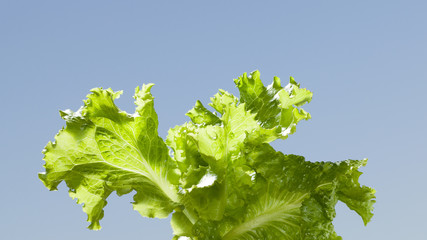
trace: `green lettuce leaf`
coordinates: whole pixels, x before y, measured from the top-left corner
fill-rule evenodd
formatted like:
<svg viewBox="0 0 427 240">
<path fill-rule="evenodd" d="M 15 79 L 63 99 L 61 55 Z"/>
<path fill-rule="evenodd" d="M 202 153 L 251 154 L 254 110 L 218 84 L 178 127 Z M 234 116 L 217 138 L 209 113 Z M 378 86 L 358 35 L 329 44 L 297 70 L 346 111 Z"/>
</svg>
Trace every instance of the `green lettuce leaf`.
<svg viewBox="0 0 427 240">
<path fill-rule="evenodd" d="M 248 148 L 246 152 L 248 160 L 265 181 L 276 186 L 283 186 L 285 190 L 307 193 L 310 197 L 304 201 L 301 207 L 301 216 L 304 221 L 300 224 L 304 239 L 340 239 L 336 234 L 333 227 L 332 222 L 335 216 L 335 207 L 339 199 L 343 202 L 351 209 L 356 211 L 361 217 L 365 224 L 370 221 L 375 201 L 375 190 L 365 186 L 361 186 L 358 180 L 361 173 L 358 169 L 366 164 L 368 160 L 348 160 L 337 162 L 310 162 L 305 160 L 303 156 L 289 155 L 285 155 L 281 152 L 277 152 L 268 144 Z"/>
<path fill-rule="evenodd" d="M 270 142 L 278 138 L 285 139 L 291 134 L 296 131 L 296 126 L 299 121 L 311 119 L 311 115 L 299 107 L 311 101 L 312 97 L 312 93 L 306 89 L 302 89 L 298 83 L 291 77 L 289 83 L 284 87 L 281 86 L 281 81 L 278 77 L 274 77 L 274 81 L 269 86 L 265 87 L 261 81 L 259 71 L 255 71 L 249 75 L 245 74 L 234 80 L 240 92 L 240 102 L 245 104 L 246 110 L 256 114 L 255 118 L 264 129 L 269 129 L 269 136 L 265 136 L 267 141 Z"/>
<path fill-rule="evenodd" d="M 55 190 L 60 182 L 64 181 L 70 189 L 70 196 L 77 199 L 77 202 L 83 204 L 83 209 L 87 214 L 91 229 L 100 229 L 99 221 L 104 215 L 103 209 L 107 203 L 106 199 L 114 190 L 120 195 L 135 191 L 133 207 L 144 216 L 165 218 L 171 213 L 179 200 L 176 184 L 179 180 L 179 172 L 175 164 L 170 158 L 166 145 L 158 135 L 157 130 L 158 122 L 153 103 L 153 98 L 150 92 L 152 84 L 136 89 L 135 97 L 136 112 L 131 115 L 119 110 L 114 103 L 114 99 L 118 98 L 121 92 L 114 92 L 110 89 L 93 89 L 84 106 L 78 112 L 66 111 L 61 111 L 61 116 L 67 121 L 67 126 L 57 134 L 54 143 L 49 142 L 44 151 L 46 172 L 38 175 L 49 190 Z"/>
<path fill-rule="evenodd" d="M 122 93 L 98 88 L 92 91 L 82 108 L 76 112 L 68 110 L 59 112 L 66 121 L 66 127 L 59 132 L 53 143 L 49 142 L 44 151 L 46 172 L 38 175 L 49 190 L 55 190 L 63 180 L 70 189 L 70 195 L 83 205 L 83 209 L 87 214 L 91 229 L 99 229 L 108 196 L 114 191 L 119 195 L 135 192 L 133 206 L 142 216 L 164 218 L 171 214 L 171 224 L 175 240 L 274 240 L 278 239 L 293 240 L 338 240 L 342 238 L 335 232 L 332 222 L 335 217 L 335 206 L 339 200 L 359 214 L 365 225 L 371 220 L 376 191 L 359 183 L 360 172 L 359 168 L 366 165 L 367 160 L 348 160 L 337 162 L 310 162 L 300 156 L 278 152 L 269 143 L 277 139 L 285 139 L 296 131 L 296 125 L 302 120 L 309 120 L 311 115 L 299 107 L 311 101 L 312 93 L 302 87 L 291 77 L 289 83 L 282 88 L 280 78 L 275 77 L 271 85 L 265 86 L 261 81 L 259 72 L 245 73 L 234 81 L 240 93 L 240 99 L 222 89 L 210 99 L 211 111 L 199 101 L 187 114 L 191 121 L 170 129 L 165 142 L 160 138 L 157 131 L 158 122 L 151 93 L 152 83 L 136 89 L 135 97 L 136 111 L 132 115 L 120 110 L 113 102 Z"/>
<path fill-rule="evenodd" d="M 292 78 L 287 86 L 282 87 L 279 78 L 275 77 L 273 83 L 266 87 L 261 82 L 259 72 L 257 71 L 249 75 L 245 74 L 234 81 L 240 92 L 240 100 L 222 89 L 214 96 L 209 104 L 216 112 L 212 113 L 199 101 L 187 114 L 192 121 L 176 127 L 169 132 L 167 143 L 174 151 L 174 159 L 181 164 L 181 179 L 185 179 L 183 194 L 184 207 L 194 212 L 198 219 L 193 228 L 180 235 L 200 239 L 208 239 L 208 236 L 218 236 L 211 239 L 341 239 L 334 231 L 332 221 L 335 216 L 335 205 L 339 199 L 361 215 L 365 223 L 370 220 L 375 190 L 360 185 L 357 180 L 360 173 L 357 169 L 366 164 L 366 160 L 337 162 L 313 163 L 305 161 L 303 157 L 283 154 L 274 150 L 268 143 L 279 138 L 284 139 L 294 132 L 299 121 L 309 119 L 310 115 L 299 107 L 311 100 L 312 93 L 303 88 Z M 210 179 L 207 184 L 202 184 L 206 179 Z M 180 225 L 175 221 L 174 228 Z"/>
<path fill-rule="evenodd" d="M 167 143 L 174 151 L 174 158 L 178 163 L 182 172 L 181 181 L 185 189 L 184 194 L 184 205 L 191 205 L 200 218 L 215 220 L 221 220 L 226 209 L 230 215 L 246 201 L 247 191 L 242 191 L 254 183 L 250 180 L 255 172 L 241 155 L 246 144 L 256 144 L 267 143 L 279 138 L 285 138 L 295 131 L 296 124 L 303 119 L 309 119 L 310 115 L 303 110 L 296 107 L 310 101 L 312 94 L 308 90 L 300 89 L 298 84 L 291 78 L 290 82 L 286 88 L 281 87 L 279 78 L 275 78 L 273 83 L 268 87 L 264 87 L 259 77 L 259 72 L 256 71 L 249 76 L 245 74 L 234 81 L 241 92 L 241 100 L 221 89 L 211 100 L 210 106 L 217 112 L 212 113 L 198 100 L 195 107 L 188 112 L 191 122 L 175 128 L 168 132 Z M 215 179 L 207 184 L 202 183 L 207 179 Z"/>
<path fill-rule="evenodd" d="M 238 99 L 225 91 L 222 90 L 212 98 L 211 106 L 217 111 L 218 116 L 209 111 L 198 101 L 195 107 L 187 114 L 193 121 L 171 130 L 167 139 L 167 143 L 174 151 L 175 160 L 182 166 L 182 178 L 186 179 L 184 192 L 184 205 L 191 205 L 200 218 L 215 220 L 221 220 L 227 207 L 231 207 L 228 203 L 234 196 L 229 196 L 229 192 L 235 195 L 241 193 L 227 190 L 246 184 L 250 184 L 250 176 L 246 175 L 246 170 L 251 170 L 244 163 L 241 154 L 247 134 L 259 130 L 260 126 L 255 119 L 255 115 L 245 110 L 245 104 L 238 104 Z"/>
<path fill-rule="evenodd" d="M 342 239 L 335 231 L 332 222 L 335 217 L 335 207 L 338 201 L 342 201 L 351 209 L 356 211 L 362 218 L 365 223 L 369 222 L 372 216 L 373 205 L 375 198 L 373 189 L 359 184 L 358 180 L 360 173 L 358 169 L 366 164 L 367 160 L 349 160 L 338 162 L 308 162 L 302 156 L 288 155 L 275 151 L 268 143 L 257 146 L 249 147 L 244 151 L 250 165 L 255 169 L 257 173 L 250 191 L 250 195 L 240 209 L 230 214 L 225 213 L 221 221 L 209 220 L 198 221 L 193 228 L 193 239 L 208 239 L 204 236 L 218 235 L 216 239 L 226 240 L 255 239 L 306 239 L 335 240 Z"/>
</svg>

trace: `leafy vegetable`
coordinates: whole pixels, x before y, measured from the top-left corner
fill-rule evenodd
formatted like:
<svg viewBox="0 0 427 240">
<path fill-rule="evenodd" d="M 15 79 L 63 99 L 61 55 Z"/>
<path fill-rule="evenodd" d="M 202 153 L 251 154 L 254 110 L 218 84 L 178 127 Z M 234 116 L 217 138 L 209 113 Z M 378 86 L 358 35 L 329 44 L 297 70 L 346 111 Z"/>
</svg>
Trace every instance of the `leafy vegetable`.
<svg viewBox="0 0 427 240">
<path fill-rule="evenodd" d="M 366 164 L 367 160 L 349 160 L 338 162 L 309 162 L 300 156 L 284 154 L 273 149 L 269 143 L 277 139 L 285 139 L 295 132 L 298 121 L 310 119 L 310 114 L 299 107 L 311 100 L 312 92 L 302 88 L 291 78 L 289 83 L 283 88 L 279 78 L 275 77 L 273 83 L 266 88 L 261 81 L 259 72 L 244 74 L 234 81 L 240 92 L 240 99 L 221 89 L 211 100 L 210 106 L 217 112 L 212 113 L 199 101 L 187 114 L 191 121 L 170 130 L 165 142 L 157 133 L 158 122 L 150 89 L 154 85 L 150 84 L 136 89 L 135 96 L 136 111 L 132 115 L 122 111 L 113 103 L 122 93 L 100 88 L 92 89 L 83 107 L 76 112 L 69 110 L 59 112 L 66 123 L 66 127 L 57 134 L 53 143 L 49 142 L 44 151 L 47 171 L 38 175 L 48 189 L 55 190 L 63 180 L 70 189 L 70 196 L 82 204 L 90 222 L 89 229 L 100 230 L 99 221 L 103 218 L 108 196 L 114 191 L 119 195 L 135 192 L 133 206 L 142 216 L 164 218 L 172 214 L 171 224 L 174 232 L 174 239 L 191 239 L 196 240 L 219 239 L 225 240 L 254 239 L 342 239 L 335 233 L 332 221 L 335 216 L 335 205 L 340 200 L 361 216 L 366 225 L 371 218 L 375 196 L 373 189 L 359 184 L 358 179 L 361 174 L 358 169 Z M 168 146 L 174 151 L 170 157 Z"/>
</svg>

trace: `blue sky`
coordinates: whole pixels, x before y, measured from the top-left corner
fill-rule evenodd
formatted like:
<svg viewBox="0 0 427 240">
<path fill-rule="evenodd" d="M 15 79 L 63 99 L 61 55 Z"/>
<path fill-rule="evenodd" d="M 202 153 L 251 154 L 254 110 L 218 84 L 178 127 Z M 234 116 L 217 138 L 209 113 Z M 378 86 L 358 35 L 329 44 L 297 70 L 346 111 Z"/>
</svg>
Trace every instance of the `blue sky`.
<svg viewBox="0 0 427 240">
<path fill-rule="evenodd" d="M 427 214 L 426 139 L 427 134 L 425 98 L 427 83 L 427 3 L 423 1 L 281 1 L 81 1 L 18 1 L 0 1 L 0 69 L 2 114 L 0 120 L 2 160 L 0 211 L 0 231 L 4 239 L 135 239 L 170 239 L 172 234 L 168 220 L 143 219 L 131 208 L 131 196 L 112 196 L 106 208 L 101 232 L 87 230 L 86 216 L 68 195 L 64 185 L 56 192 L 49 192 L 37 178 L 37 172 L 43 171 L 41 150 L 64 124 L 58 113 L 59 108 L 77 110 L 91 87 L 102 87 L 125 91 L 117 103 L 124 111 L 133 112 L 133 93 L 136 86 L 151 82 L 156 84 L 153 90 L 160 122 L 160 136 L 165 137 L 168 129 L 188 120 L 185 114 L 199 98 L 204 104 L 220 88 L 236 93 L 232 79 L 244 73 L 259 69 L 263 80 L 267 85 L 275 75 L 287 80 L 290 76 L 315 93 L 312 102 L 304 108 L 312 114 L 312 119 L 299 125 L 297 132 L 285 141 L 275 142 L 274 146 L 284 152 L 303 155 L 312 161 L 331 161 L 370 158 L 360 182 L 378 190 L 373 221 L 365 228 L 361 219 L 343 205 L 338 205 L 336 230 L 345 240 L 374 239 L 426 239 Z"/>
</svg>

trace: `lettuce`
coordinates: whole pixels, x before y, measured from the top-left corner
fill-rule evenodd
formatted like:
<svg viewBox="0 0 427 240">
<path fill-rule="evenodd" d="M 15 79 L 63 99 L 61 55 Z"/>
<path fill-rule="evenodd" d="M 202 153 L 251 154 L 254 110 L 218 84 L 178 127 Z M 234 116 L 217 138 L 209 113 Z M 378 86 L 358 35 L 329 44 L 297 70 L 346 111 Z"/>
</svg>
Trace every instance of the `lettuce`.
<svg viewBox="0 0 427 240">
<path fill-rule="evenodd" d="M 143 85 L 135 90 L 136 113 L 130 114 L 120 110 L 113 102 L 122 93 L 100 88 L 92 89 L 83 107 L 76 112 L 70 110 L 60 111 L 61 116 L 66 122 L 66 127 L 57 134 L 54 142 L 49 142 L 43 151 L 46 171 L 38 175 L 48 190 L 55 190 L 62 181 L 69 187 L 69 195 L 83 206 L 83 211 L 88 214 L 89 229 L 99 230 L 108 196 L 115 191 L 119 195 L 134 193 L 133 208 L 145 217 L 165 218 L 172 214 L 171 223 L 175 239 L 205 240 L 210 239 L 236 240 L 243 239 L 341 239 L 335 231 L 332 222 L 335 216 L 335 206 L 340 200 L 361 216 L 366 225 L 371 219 L 375 198 L 373 189 L 359 184 L 358 179 L 361 173 L 358 169 L 366 165 L 367 160 L 348 160 L 337 162 L 308 162 L 301 156 L 284 154 L 275 150 L 269 143 L 277 139 L 285 139 L 295 132 L 298 121 L 310 119 L 311 115 L 299 107 L 311 101 L 312 93 L 301 87 L 292 77 L 286 86 L 282 87 L 280 79 L 275 77 L 273 83 L 266 87 L 261 81 L 259 71 L 236 78 L 235 83 L 240 93 L 240 99 L 221 89 L 212 99 L 210 105 L 215 111 L 211 112 L 199 101 L 187 114 L 191 121 L 170 129 L 166 141 L 157 135 L 158 120 L 150 90 L 154 84 Z"/>
</svg>

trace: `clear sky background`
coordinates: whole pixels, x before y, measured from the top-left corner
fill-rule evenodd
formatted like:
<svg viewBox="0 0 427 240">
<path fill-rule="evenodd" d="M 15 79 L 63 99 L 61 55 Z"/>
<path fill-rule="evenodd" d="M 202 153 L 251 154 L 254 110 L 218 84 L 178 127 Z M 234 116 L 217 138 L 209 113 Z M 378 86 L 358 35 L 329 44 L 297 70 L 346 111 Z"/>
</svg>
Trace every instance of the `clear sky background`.
<svg viewBox="0 0 427 240">
<path fill-rule="evenodd" d="M 373 220 L 364 228 L 361 218 L 341 204 L 337 206 L 336 231 L 347 240 L 378 240 L 427 239 L 427 160 L 426 94 L 427 80 L 427 1 L 419 1 L 266 1 L 78 1 L 4 1 L 0 2 L 0 70 L 1 92 L 0 144 L 1 148 L 0 238 L 10 240 L 103 239 L 171 239 L 172 233 L 168 220 L 143 219 L 131 206 L 131 195 L 120 197 L 111 194 L 102 223 L 103 229 L 97 232 L 86 229 L 86 216 L 68 195 L 63 183 L 57 192 L 49 192 L 37 178 L 37 173 L 44 171 L 41 151 L 64 124 L 58 113 L 59 109 L 78 109 L 91 88 L 100 87 L 124 90 L 124 94 L 116 103 L 127 112 L 134 112 L 132 95 L 136 86 L 152 82 L 156 84 L 153 91 L 160 122 L 160 135 L 164 138 L 169 128 L 187 121 L 185 114 L 199 98 L 204 103 L 221 88 L 237 94 L 232 80 L 244 72 L 260 70 L 264 83 L 269 84 L 276 75 L 286 81 L 290 76 L 315 93 L 312 102 L 303 108 L 312 114 L 312 120 L 298 124 L 297 132 L 285 141 L 275 142 L 274 146 L 284 152 L 303 155 L 312 161 L 331 161 L 370 158 L 360 182 L 378 190 Z"/>
</svg>

